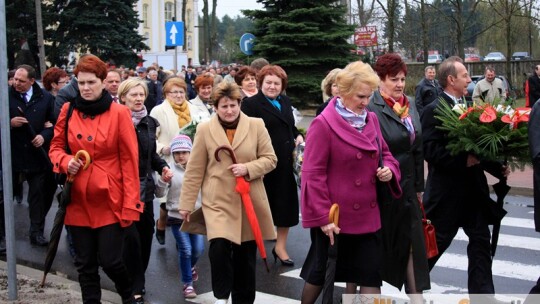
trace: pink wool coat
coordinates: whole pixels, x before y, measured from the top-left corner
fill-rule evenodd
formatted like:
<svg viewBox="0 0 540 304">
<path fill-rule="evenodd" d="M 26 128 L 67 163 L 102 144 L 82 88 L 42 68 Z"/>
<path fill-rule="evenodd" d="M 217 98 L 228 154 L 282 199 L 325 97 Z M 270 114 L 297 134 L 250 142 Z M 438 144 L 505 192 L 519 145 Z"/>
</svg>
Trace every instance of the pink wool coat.
<svg viewBox="0 0 540 304">
<path fill-rule="evenodd" d="M 393 172 L 393 178 L 389 183 L 393 197 L 401 196 L 399 163 L 392 156 L 382 135 L 377 117 L 374 113 L 368 111 L 366 127 L 360 132 L 355 129 L 336 112 L 334 98 L 322 114 L 315 118 L 309 128 L 307 135 L 302 168 L 301 191 L 301 203 L 302 223 L 305 228 L 320 227 L 329 223 L 329 211 L 332 204 L 337 203 L 340 208 L 339 226 L 342 233 L 351 234 L 362 234 L 375 232 L 381 228 L 381 224 L 376 191 L 376 171 L 378 167 L 379 151 L 376 139 L 378 137 L 381 144 L 384 164 Z"/>
</svg>

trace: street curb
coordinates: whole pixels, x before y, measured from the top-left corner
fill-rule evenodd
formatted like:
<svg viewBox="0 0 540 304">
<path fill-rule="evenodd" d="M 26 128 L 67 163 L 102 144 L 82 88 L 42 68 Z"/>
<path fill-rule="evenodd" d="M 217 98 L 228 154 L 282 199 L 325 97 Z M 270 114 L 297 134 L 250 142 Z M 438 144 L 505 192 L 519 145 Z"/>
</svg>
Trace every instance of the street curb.
<svg viewBox="0 0 540 304">
<path fill-rule="evenodd" d="M 49 273 L 45 281 L 67 286 L 69 289 L 78 293 L 81 293 L 79 282 L 71 280 L 67 278 L 61 274 L 57 274 Z M 16 268 L 17 275 L 23 275 L 31 279 L 38 280 L 36 281 L 41 282 L 43 275 L 43 271 L 25 266 L 17 263 Z M 121 304 L 121 300 L 118 294 L 114 292 L 104 289 L 102 289 L 102 303 Z M 0 269 L 7 272 L 7 262 L 0 260 Z M 82 302 L 82 295 L 81 300 Z"/>
<path fill-rule="evenodd" d="M 534 192 L 533 189 L 524 187 L 511 186 L 511 188 L 509 192 L 509 195 L 522 196 L 528 197 L 532 197 L 534 196 Z M 491 188 L 491 193 L 493 193 L 493 191 Z"/>
</svg>

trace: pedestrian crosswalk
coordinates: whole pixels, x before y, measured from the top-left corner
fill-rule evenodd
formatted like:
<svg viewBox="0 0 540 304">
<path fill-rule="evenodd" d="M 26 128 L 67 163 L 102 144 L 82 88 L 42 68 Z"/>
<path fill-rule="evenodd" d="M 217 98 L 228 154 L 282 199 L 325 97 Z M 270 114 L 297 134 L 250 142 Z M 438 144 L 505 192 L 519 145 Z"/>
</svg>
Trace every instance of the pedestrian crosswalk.
<svg viewBox="0 0 540 304">
<path fill-rule="evenodd" d="M 507 282 L 516 281 L 522 286 L 518 292 L 504 292 L 509 295 L 496 295 L 499 300 L 513 301 L 517 299 L 524 300 L 526 292 L 533 286 L 540 275 L 540 263 L 535 263 L 540 255 L 540 237 L 535 237 L 533 220 L 515 217 L 505 217 L 502 223 L 502 232 L 498 241 L 499 251 L 494 260 L 492 269 L 494 277 L 498 278 L 498 282 Z M 446 253 L 442 255 L 433 271 L 439 274 L 454 274 L 459 271 L 465 279 L 467 275 L 468 261 L 464 246 L 469 239 L 461 229 L 456 236 L 453 244 Z M 467 294 L 467 284 L 466 280 L 449 285 L 444 279 L 436 279 L 432 277 L 431 290 L 425 293 L 430 294 Z M 297 304 L 302 290 L 298 290 L 298 297 L 294 299 L 286 298 L 268 293 L 257 292 L 256 303 L 275 304 Z M 396 288 L 385 283 L 382 288 L 382 294 L 407 300 L 406 294 Z M 299 275 L 302 268 L 298 268 L 280 273 L 280 278 L 285 279 L 302 280 Z M 210 292 L 198 296 L 194 303 L 209 304 L 216 300 Z M 339 287 L 345 287 L 344 283 L 335 283 Z M 506 254 L 500 254 L 502 247 Z M 501 286 L 496 285 L 496 291 Z M 451 248 L 456 245 L 457 250 Z"/>
</svg>

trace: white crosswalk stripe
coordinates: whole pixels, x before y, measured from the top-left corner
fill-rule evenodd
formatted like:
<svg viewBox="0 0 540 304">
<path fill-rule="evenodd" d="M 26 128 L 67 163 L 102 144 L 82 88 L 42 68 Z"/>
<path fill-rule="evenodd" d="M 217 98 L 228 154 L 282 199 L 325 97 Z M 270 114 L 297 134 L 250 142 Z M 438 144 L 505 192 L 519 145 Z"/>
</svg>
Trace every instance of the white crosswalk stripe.
<svg viewBox="0 0 540 304">
<path fill-rule="evenodd" d="M 492 272 L 494 276 L 530 281 L 532 288 L 540 273 L 540 265 L 525 264 L 513 261 L 501 260 L 496 256 L 493 262 Z M 506 234 L 500 233 L 498 246 L 516 249 L 525 249 L 540 252 L 540 238 Z M 446 252 L 441 257 L 437 263 L 434 271 L 441 271 L 450 270 L 467 272 L 468 259 L 465 253 L 461 254 Z M 467 294 L 466 282 L 461 286 L 454 286 L 438 282 L 431 281 L 431 290 L 425 292 L 432 295 L 443 294 Z M 260 292 L 257 292 L 255 303 L 276 304 L 298 304 L 300 301 Z M 502 227 L 522 228 L 534 231 L 534 221 L 530 219 L 507 217 L 502 220 Z M 384 283 L 381 289 L 382 295 L 388 295 L 394 298 L 399 299 L 407 300 L 408 298 L 404 291 L 400 291 L 396 288 L 388 284 Z M 213 304 L 215 300 L 212 292 L 201 294 L 195 299 L 189 302 L 204 304 Z M 300 275 L 301 268 L 297 268 L 280 274 L 284 277 L 301 280 Z M 527 295 L 515 295 L 511 297 L 503 295 L 496 295 L 499 300 L 507 300 L 524 299 Z M 455 239 L 457 241 L 468 241 L 466 234 L 460 229 Z M 336 286 L 344 288 L 345 283 L 335 283 Z"/>
</svg>

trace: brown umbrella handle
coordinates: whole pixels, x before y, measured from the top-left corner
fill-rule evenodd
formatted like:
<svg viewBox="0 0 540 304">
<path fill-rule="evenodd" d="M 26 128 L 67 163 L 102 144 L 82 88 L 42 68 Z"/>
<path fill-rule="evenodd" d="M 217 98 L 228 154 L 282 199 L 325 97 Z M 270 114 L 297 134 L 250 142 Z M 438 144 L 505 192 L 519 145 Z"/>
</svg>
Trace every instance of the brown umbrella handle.
<svg viewBox="0 0 540 304">
<path fill-rule="evenodd" d="M 219 156 L 219 152 L 222 150 L 226 150 L 231 158 L 234 164 L 237 164 L 237 160 L 235 154 L 233 150 L 230 146 L 226 145 L 222 145 L 218 147 L 215 152 L 214 155 L 217 161 L 221 161 L 220 157 Z"/>
<path fill-rule="evenodd" d="M 89 153 L 85 150 L 80 150 L 75 154 L 74 159 L 76 161 L 78 161 L 81 157 L 82 156 L 83 157 L 85 161 L 83 166 L 82 169 L 85 170 L 87 169 L 91 162 L 91 159 Z M 72 183 L 74 179 L 74 175 L 70 175 L 69 173 L 68 177 L 68 181 Z"/>
<path fill-rule="evenodd" d="M 329 223 L 334 223 L 335 226 L 338 227 L 339 221 L 339 205 L 336 203 L 335 203 L 331 206 L 329 214 Z"/>
</svg>

